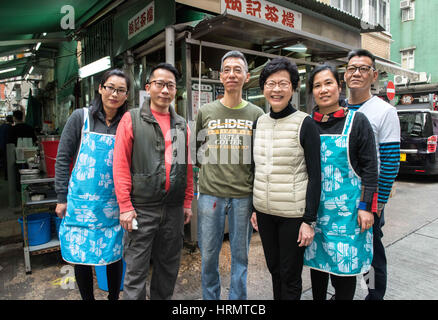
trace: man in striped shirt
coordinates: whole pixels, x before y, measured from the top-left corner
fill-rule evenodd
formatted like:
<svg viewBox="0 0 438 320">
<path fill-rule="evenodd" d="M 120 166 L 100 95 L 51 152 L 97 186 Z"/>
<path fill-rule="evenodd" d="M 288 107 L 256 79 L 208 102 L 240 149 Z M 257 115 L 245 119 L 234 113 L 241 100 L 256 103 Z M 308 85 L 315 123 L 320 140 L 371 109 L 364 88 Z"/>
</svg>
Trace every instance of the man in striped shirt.
<svg viewBox="0 0 438 320">
<path fill-rule="evenodd" d="M 373 82 L 377 80 L 378 76 L 375 66 L 375 57 L 371 52 L 361 49 L 350 51 L 347 59 L 348 63 L 344 77 L 350 91 L 350 95 L 347 101 L 349 109 L 354 110 L 358 110 L 366 115 L 372 126 L 375 136 L 376 145 L 379 169 L 378 190 L 378 214 L 374 217 L 373 234 L 374 254 L 372 263 L 373 271 L 370 275 L 369 292 L 365 300 L 383 300 L 386 291 L 387 273 L 387 267 L 385 251 L 381 239 L 383 237 L 382 228 L 384 224 L 384 207 L 387 202 L 395 179 L 398 173 L 400 154 L 400 127 L 396 109 L 381 99 L 371 94 L 371 86 Z"/>
</svg>

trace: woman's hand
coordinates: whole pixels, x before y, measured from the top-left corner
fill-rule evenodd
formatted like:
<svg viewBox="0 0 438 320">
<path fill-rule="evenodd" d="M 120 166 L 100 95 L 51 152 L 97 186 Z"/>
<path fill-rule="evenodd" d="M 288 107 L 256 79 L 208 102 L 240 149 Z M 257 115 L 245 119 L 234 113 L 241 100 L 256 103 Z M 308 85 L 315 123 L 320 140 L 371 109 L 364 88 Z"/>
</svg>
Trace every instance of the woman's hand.
<svg viewBox="0 0 438 320">
<path fill-rule="evenodd" d="M 301 225 L 299 232 L 298 243 L 299 241 L 299 247 L 307 246 L 311 244 L 313 240 L 314 236 L 314 229 L 308 224 L 304 222 Z"/>
<path fill-rule="evenodd" d="M 137 217 L 136 211 L 134 210 L 126 212 L 120 214 L 119 218 L 121 227 L 130 233 L 132 230 L 132 220 Z"/>
<path fill-rule="evenodd" d="M 361 228 L 361 232 L 365 232 L 364 231 L 369 229 L 373 226 L 374 222 L 374 217 L 373 213 L 363 210 L 359 209 L 358 212 L 358 223 Z"/>
<path fill-rule="evenodd" d="M 60 218 L 64 218 L 66 211 L 67 207 L 67 203 L 58 203 L 56 206 L 55 211 L 56 215 Z"/>
</svg>

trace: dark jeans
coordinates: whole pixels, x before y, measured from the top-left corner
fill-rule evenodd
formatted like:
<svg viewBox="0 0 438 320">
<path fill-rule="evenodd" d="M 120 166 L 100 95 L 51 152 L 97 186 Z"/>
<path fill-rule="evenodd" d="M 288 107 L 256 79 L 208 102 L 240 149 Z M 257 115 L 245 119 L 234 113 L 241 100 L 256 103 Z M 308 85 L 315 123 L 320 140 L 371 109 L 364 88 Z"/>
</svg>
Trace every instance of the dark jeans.
<svg viewBox="0 0 438 320">
<path fill-rule="evenodd" d="M 353 300 L 355 292 L 356 286 L 356 276 L 338 276 L 317 270 L 311 269 L 311 274 L 312 294 L 314 300 L 326 300 L 328 284 L 329 276 L 332 284 L 335 289 L 335 300 Z"/>
<path fill-rule="evenodd" d="M 260 235 L 268 268 L 272 276 L 273 294 L 275 300 L 299 300 L 302 292 L 302 280 L 301 276 L 303 267 L 303 260 L 305 247 L 299 247 L 297 242 L 300 227 L 303 221 L 303 218 L 286 218 L 257 212 L 257 221 Z"/>
<path fill-rule="evenodd" d="M 82 300 L 94 300 L 93 285 L 93 279 L 92 266 L 88 265 L 83 265 L 75 264 L 74 267 L 76 281 L 78 285 Z M 120 260 L 111 264 L 107 265 L 107 269 L 108 297 L 109 300 L 118 300 L 119 298 L 120 289 L 122 277 L 123 267 L 122 260 Z"/>
<path fill-rule="evenodd" d="M 373 238 L 373 254 L 372 269 L 369 274 L 364 277 L 369 278 L 368 289 L 368 294 L 364 300 L 383 300 L 386 291 L 387 283 L 387 263 L 384 245 L 383 246 L 382 239 L 383 235 L 382 228 L 385 222 L 384 219 L 384 211 L 383 209 L 380 218 L 374 213 Z"/>
</svg>

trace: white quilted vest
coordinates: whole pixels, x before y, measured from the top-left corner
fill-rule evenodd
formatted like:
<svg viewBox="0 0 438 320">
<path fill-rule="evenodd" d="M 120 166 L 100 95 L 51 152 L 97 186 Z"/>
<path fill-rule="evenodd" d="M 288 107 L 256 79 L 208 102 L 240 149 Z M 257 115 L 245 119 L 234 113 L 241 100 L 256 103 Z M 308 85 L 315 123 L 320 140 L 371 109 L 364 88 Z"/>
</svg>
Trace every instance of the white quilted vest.
<svg viewBox="0 0 438 320">
<path fill-rule="evenodd" d="M 304 151 L 300 143 L 300 132 L 303 121 L 307 115 L 305 112 L 297 111 L 292 114 L 282 119 L 273 119 L 267 114 L 260 117 L 257 122 L 254 139 L 254 150 L 255 174 L 253 193 L 253 205 L 258 211 L 269 214 L 285 217 L 297 218 L 303 216 L 306 205 L 306 194 L 308 178 L 304 155 Z"/>
</svg>

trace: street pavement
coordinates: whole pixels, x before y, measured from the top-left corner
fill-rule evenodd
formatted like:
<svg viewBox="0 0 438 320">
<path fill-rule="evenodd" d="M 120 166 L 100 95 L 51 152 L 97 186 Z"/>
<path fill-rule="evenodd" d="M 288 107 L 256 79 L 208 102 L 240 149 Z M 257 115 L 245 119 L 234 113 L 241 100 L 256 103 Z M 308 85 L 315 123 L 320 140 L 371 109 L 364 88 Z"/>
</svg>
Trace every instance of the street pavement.
<svg viewBox="0 0 438 320">
<path fill-rule="evenodd" d="M 397 179 L 395 194 L 385 208 L 384 242 L 388 263 L 388 286 L 385 300 L 437 300 L 438 292 L 438 178 L 429 179 L 408 177 Z M 74 281 L 74 276 L 72 267 L 62 262 L 59 251 L 31 257 L 32 274 L 25 275 L 23 251 L 21 242 L 0 246 L 0 300 L 79 300 L 80 296 Z M 250 251 L 248 274 L 248 300 L 272 300 L 271 278 L 266 266 L 262 246 L 258 233 L 253 233 Z M 179 300 L 198 300 L 202 298 L 200 282 L 200 272 L 201 268 L 199 250 L 185 246 L 181 260 L 181 266 L 173 298 Z M 229 243 L 226 239 L 221 252 L 219 269 L 221 274 L 222 288 L 221 299 L 227 299 L 229 287 L 230 258 Z M 312 300 L 310 277 L 309 269 L 305 267 L 303 271 L 303 291 L 302 300 Z M 367 293 L 362 277 L 358 277 L 355 300 L 363 300 Z M 95 299 L 106 300 L 107 293 L 99 289 L 95 282 Z M 334 293 L 333 288 L 329 287 L 328 298 Z"/>
</svg>

